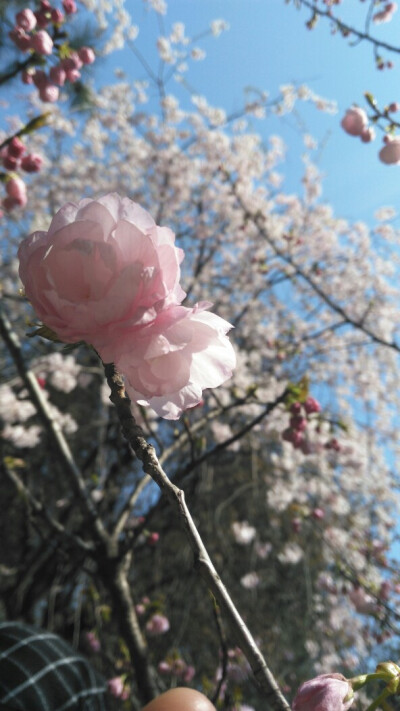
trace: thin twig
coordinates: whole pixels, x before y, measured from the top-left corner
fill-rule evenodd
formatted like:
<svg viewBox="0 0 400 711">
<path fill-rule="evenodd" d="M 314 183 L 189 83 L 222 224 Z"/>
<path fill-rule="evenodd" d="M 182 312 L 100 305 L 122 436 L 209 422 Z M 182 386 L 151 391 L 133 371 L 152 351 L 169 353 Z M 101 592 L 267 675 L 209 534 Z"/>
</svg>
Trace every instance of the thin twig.
<svg viewBox="0 0 400 711">
<path fill-rule="evenodd" d="M 131 411 L 131 403 L 125 392 L 123 381 L 113 364 L 105 364 L 105 374 L 111 390 L 110 398 L 116 407 L 123 433 L 143 465 L 144 472 L 150 475 L 159 487 L 162 493 L 168 500 L 172 509 L 182 524 L 195 558 L 196 567 L 227 617 L 234 632 L 238 643 L 249 662 L 255 677 L 267 700 L 275 711 L 289 711 L 289 706 L 265 660 L 229 595 L 210 558 L 185 502 L 184 492 L 174 485 L 169 479 L 159 463 L 153 446 L 147 443 L 143 431 L 136 423 Z"/>
</svg>

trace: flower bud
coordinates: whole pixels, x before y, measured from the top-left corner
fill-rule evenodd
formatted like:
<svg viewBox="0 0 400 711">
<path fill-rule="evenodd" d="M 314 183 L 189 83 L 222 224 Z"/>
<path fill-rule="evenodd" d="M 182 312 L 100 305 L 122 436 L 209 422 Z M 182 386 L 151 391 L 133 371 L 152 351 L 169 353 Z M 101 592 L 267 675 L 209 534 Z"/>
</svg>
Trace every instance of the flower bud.
<svg viewBox="0 0 400 711">
<path fill-rule="evenodd" d="M 71 69 L 66 71 L 66 78 L 69 82 L 74 83 L 80 79 L 81 75 L 81 73 L 76 69 Z"/>
<path fill-rule="evenodd" d="M 78 54 L 80 59 L 82 63 L 86 65 L 91 64 L 95 61 L 95 54 L 92 48 L 88 47 L 82 47 L 78 50 Z"/>
<path fill-rule="evenodd" d="M 59 90 L 56 86 L 49 83 L 41 87 L 39 91 L 39 94 L 41 101 L 51 103 L 57 102 L 59 95 Z"/>
<path fill-rule="evenodd" d="M 28 154 L 22 158 L 21 163 L 21 169 L 28 173 L 32 173 L 39 172 L 41 168 L 43 161 L 42 157 L 38 154 Z"/>
<path fill-rule="evenodd" d="M 67 14 L 73 14 L 77 12 L 77 7 L 75 1 L 76 0 L 63 0 L 62 4 L 65 12 Z"/>
<path fill-rule="evenodd" d="M 61 10 L 60 10 L 56 8 L 52 8 L 51 11 L 51 20 L 53 24 L 55 24 L 59 25 L 63 23 L 65 19 L 65 17 Z"/>
<path fill-rule="evenodd" d="M 362 132 L 367 128 L 368 120 L 366 112 L 362 109 L 358 107 L 354 106 L 347 110 L 346 113 L 341 122 L 341 125 L 345 132 L 353 136 L 361 136 Z"/>
<path fill-rule="evenodd" d="M 388 164 L 400 164 L 400 138 L 393 138 L 386 143 L 379 153 L 379 158 L 383 163 Z"/>
<path fill-rule="evenodd" d="M 307 414 L 310 414 L 317 413 L 321 411 L 321 406 L 318 401 L 314 398 L 310 396 L 305 400 L 304 404 L 304 408 Z"/>
<path fill-rule="evenodd" d="M 16 158 L 20 158 L 26 150 L 26 148 L 22 141 L 15 135 L 11 140 L 7 147 L 7 151 L 9 156 Z"/>
<path fill-rule="evenodd" d="M 36 26 L 37 20 L 32 10 L 26 8 L 16 14 L 16 25 L 21 28 L 27 32 L 32 31 Z"/>
<path fill-rule="evenodd" d="M 37 53 L 41 55 L 48 55 L 52 54 L 53 48 L 53 41 L 50 36 L 46 31 L 42 29 L 37 32 L 32 36 L 31 41 L 31 48 Z"/>
<path fill-rule="evenodd" d="M 17 204 L 25 204 L 24 200 L 26 197 L 26 187 L 24 182 L 21 178 L 17 177 L 13 177 L 8 179 L 5 186 L 6 191 L 8 196 L 13 198 L 17 200 Z"/>
<path fill-rule="evenodd" d="M 29 50 L 31 46 L 31 37 L 26 34 L 25 30 L 19 27 L 15 27 L 9 34 L 10 38 L 14 43 L 21 51 L 25 52 Z"/>
<path fill-rule="evenodd" d="M 56 85 L 61 86 L 63 86 L 66 80 L 66 73 L 64 69 L 59 65 L 51 68 L 49 72 L 49 76 L 51 81 L 52 82 Z"/>
<path fill-rule="evenodd" d="M 354 698 L 354 694 L 351 685 L 342 674 L 334 673 L 332 674 L 324 674 L 303 683 L 299 688 L 294 699 L 292 706 L 292 711 L 347 711 L 353 702 Z"/>
<path fill-rule="evenodd" d="M 368 143 L 374 140 L 376 135 L 374 129 L 371 127 L 367 127 L 367 128 L 363 130 L 360 137 L 362 141 L 363 142 Z"/>
</svg>

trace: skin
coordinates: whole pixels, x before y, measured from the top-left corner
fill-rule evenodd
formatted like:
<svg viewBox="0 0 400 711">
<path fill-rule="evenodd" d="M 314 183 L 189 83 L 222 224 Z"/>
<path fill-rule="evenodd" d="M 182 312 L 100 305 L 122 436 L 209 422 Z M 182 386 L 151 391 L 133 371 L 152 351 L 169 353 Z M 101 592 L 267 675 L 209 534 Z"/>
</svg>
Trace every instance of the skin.
<svg viewBox="0 0 400 711">
<path fill-rule="evenodd" d="M 201 693 L 192 689 L 186 688 L 174 688 L 159 696 L 144 707 L 141 711 L 215 711 L 214 705 Z"/>
</svg>

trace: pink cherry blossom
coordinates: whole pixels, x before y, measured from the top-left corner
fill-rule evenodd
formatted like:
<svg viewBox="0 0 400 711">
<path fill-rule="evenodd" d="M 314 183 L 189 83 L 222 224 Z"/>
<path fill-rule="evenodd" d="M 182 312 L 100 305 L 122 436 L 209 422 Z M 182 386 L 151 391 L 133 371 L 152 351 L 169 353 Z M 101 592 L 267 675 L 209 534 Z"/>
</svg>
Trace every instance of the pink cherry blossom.
<svg viewBox="0 0 400 711">
<path fill-rule="evenodd" d="M 383 147 L 379 153 L 379 158 L 383 163 L 388 164 L 395 164 L 395 165 L 400 163 L 400 138 L 393 138 L 386 143 Z"/>
<path fill-rule="evenodd" d="M 30 45 L 33 50 L 39 54 L 44 55 L 48 55 L 52 54 L 53 48 L 53 41 L 50 36 L 46 31 L 42 29 L 37 32 L 32 36 Z"/>
<path fill-rule="evenodd" d="M 124 332 L 152 322 L 160 311 L 170 302 L 175 303 L 183 298 L 184 294 L 179 285 L 180 270 L 179 265 L 184 253 L 175 247 L 173 232 L 167 228 L 157 227 L 151 216 L 141 207 L 127 198 L 121 198 L 116 194 L 110 194 L 97 200 L 85 199 L 78 204 L 68 203 L 55 215 L 47 232 L 35 232 L 23 241 L 19 248 L 20 274 L 28 298 L 35 309 L 38 317 L 65 342 L 88 341 L 113 361 L 115 353 L 113 346 L 116 337 L 121 338 Z"/>
<path fill-rule="evenodd" d="M 299 688 L 293 701 L 292 707 L 292 711 L 347 711 L 350 707 L 354 699 L 352 687 L 345 677 L 342 674 L 336 673 L 324 674 L 303 683 Z"/>
<path fill-rule="evenodd" d="M 178 305 L 170 307 L 160 314 L 155 322 L 148 327 L 113 344 L 116 365 L 125 377 L 128 394 L 132 400 L 143 405 L 149 405 L 161 416 L 167 419 L 177 419 L 185 409 L 192 407 L 200 402 L 203 389 L 217 387 L 230 377 L 236 362 L 234 350 L 226 334 L 231 327 L 226 321 L 214 314 L 207 311 L 209 303 L 200 303 L 193 310 Z M 105 351 L 111 355 L 110 345 Z"/>
<path fill-rule="evenodd" d="M 341 122 L 341 125 L 345 132 L 353 136 L 360 136 L 367 127 L 368 123 L 367 113 L 361 108 L 354 106 L 347 110 L 346 113 Z"/>
</svg>

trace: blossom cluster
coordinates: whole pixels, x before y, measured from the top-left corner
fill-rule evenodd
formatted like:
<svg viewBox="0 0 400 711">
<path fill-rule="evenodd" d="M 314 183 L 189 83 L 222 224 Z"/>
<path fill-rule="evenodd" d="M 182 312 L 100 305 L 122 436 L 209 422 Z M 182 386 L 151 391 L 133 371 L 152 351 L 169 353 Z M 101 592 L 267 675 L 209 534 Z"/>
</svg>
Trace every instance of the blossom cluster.
<svg viewBox="0 0 400 711">
<path fill-rule="evenodd" d="M 23 179 L 14 172 L 20 169 L 28 173 L 34 173 L 39 171 L 42 165 L 43 159 L 38 153 L 27 153 L 25 145 L 18 136 L 14 136 L 0 151 L 0 158 L 7 171 L 5 182 L 6 197 L 2 200 L 2 205 L 6 210 L 10 210 L 17 206 L 24 207 L 27 202 L 27 196 L 26 185 Z"/>
<path fill-rule="evenodd" d="M 341 125 L 345 132 L 352 136 L 360 137 L 363 142 L 369 142 L 375 139 L 375 132 L 373 128 L 368 125 L 368 118 L 365 110 L 357 106 L 354 106 L 347 110 L 341 122 Z M 400 164 L 400 137 L 388 133 L 383 138 L 383 146 L 379 153 L 379 158 L 384 164 L 391 165 L 396 165 Z M 384 111 L 384 118 L 390 119 L 389 114 L 399 111 L 400 107 L 397 102 L 391 102 Z"/>
<path fill-rule="evenodd" d="M 79 71 L 84 64 L 92 64 L 95 60 L 95 55 L 93 49 L 89 47 L 82 47 L 77 51 L 72 50 L 64 43 L 60 48 L 56 41 L 60 35 L 60 28 L 66 20 L 66 16 L 75 14 L 77 10 L 75 0 L 63 0 L 63 11 L 51 5 L 50 0 L 41 0 L 39 9 L 35 12 L 27 7 L 16 14 L 15 25 L 10 33 L 10 37 L 14 43 L 22 52 L 31 54 L 32 61 L 28 62 L 22 73 L 22 81 L 26 84 L 33 84 L 38 88 L 40 99 L 44 102 L 56 102 L 59 96 L 59 87 L 64 85 L 66 81 L 73 83 L 77 81 L 81 75 Z M 58 57 L 58 63 L 50 68 L 49 73 L 35 67 L 35 63 L 42 67 L 43 57 L 50 57 L 54 52 Z"/>
<path fill-rule="evenodd" d="M 140 404 L 151 405 L 156 412 L 167 419 L 177 419 L 183 410 L 196 405 L 201 401 L 203 389 L 218 386 L 231 376 L 235 363 L 234 351 L 226 335 L 231 325 L 208 310 L 210 303 L 202 301 L 190 309 L 181 305 L 185 295 L 179 283 L 183 251 L 174 246 L 175 236 L 169 228 L 157 226 L 151 216 L 137 204 L 116 194 L 110 194 L 97 200 L 84 199 L 78 204 L 68 203 L 54 217 L 48 232 L 35 232 L 23 241 L 19 249 L 20 275 L 27 296 L 39 317 L 65 343 L 85 341 L 94 347 L 104 362 L 113 362 L 125 377 L 129 397 Z"/>
</svg>

